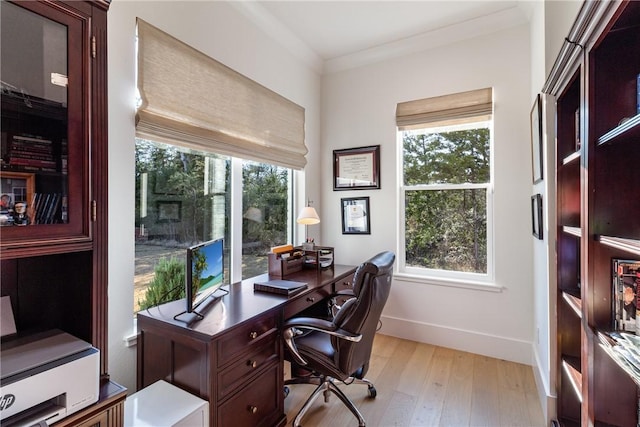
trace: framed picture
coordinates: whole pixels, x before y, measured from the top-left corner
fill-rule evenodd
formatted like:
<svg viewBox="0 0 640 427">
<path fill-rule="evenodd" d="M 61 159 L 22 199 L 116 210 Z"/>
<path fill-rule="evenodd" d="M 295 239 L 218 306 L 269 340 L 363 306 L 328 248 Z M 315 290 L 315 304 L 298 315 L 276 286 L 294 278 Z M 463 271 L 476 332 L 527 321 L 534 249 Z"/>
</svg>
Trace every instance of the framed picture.
<svg viewBox="0 0 640 427">
<path fill-rule="evenodd" d="M 380 189 L 380 145 L 336 150 L 333 151 L 333 167 L 334 181 L 333 186 L 334 190 Z"/>
<path fill-rule="evenodd" d="M 158 222 L 181 222 L 181 201 L 156 201 L 157 213 L 157 218 Z"/>
<path fill-rule="evenodd" d="M 32 202 L 33 195 L 35 191 L 35 175 L 32 173 L 10 172 L 3 172 L 0 173 L 0 190 L 2 194 L 1 207 L 3 209 L 11 209 L 16 202 L 23 202 L 29 204 Z"/>
<path fill-rule="evenodd" d="M 370 234 L 370 222 L 369 197 L 361 197 L 357 198 L 341 198 L 342 218 L 342 234 Z"/>
<path fill-rule="evenodd" d="M 537 194 L 531 197 L 532 228 L 532 234 L 540 240 L 544 239 L 543 238 L 543 217 L 542 202 L 542 198 L 541 194 Z"/>
<path fill-rule="evenodd" d="M 542 133 L 542 101 L 541 96 L 539 93 L 537 96 L 530 114 L 531 128 L 532 170 L 532 174 L 533 184 L 542 181 L 543 177 L 543 156 Z"/>
</svg>

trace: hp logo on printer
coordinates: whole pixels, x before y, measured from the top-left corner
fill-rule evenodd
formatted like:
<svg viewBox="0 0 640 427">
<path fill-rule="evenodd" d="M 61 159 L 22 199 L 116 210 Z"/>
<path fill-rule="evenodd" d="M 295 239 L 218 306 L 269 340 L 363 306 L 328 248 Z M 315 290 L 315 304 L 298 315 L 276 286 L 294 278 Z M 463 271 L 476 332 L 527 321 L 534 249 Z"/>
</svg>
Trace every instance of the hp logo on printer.
<svg viewBox="0 0 640 427">
<path fill-rule="evenodd" d="M 15 402 L 15 396 L 12 394 L 8 394 L 0 397 L 0 411 L 7 409 Z"/>
</svg>

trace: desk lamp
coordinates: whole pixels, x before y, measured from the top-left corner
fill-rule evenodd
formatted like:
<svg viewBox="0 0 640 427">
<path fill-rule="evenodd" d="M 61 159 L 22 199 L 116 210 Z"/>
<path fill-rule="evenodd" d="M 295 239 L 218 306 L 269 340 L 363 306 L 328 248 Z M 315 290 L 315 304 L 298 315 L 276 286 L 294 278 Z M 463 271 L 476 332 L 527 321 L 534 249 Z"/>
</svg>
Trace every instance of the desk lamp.
<svg viewBox="0 0 640 427">
<path fill-rule="evenodd" d="M 311 205 L 312 201 L 308 200 L 307 206 L 303 208 L 297 218 L 296 222 L 305 225 L 305 241 L 303 244 L 303 249 L 308 250 L 313 249 L 314 244 L 312 239 L 308 238 L 308 225 L 312 225 L 320 223 L 319 217 L 315 209 Z"/>
</svg>

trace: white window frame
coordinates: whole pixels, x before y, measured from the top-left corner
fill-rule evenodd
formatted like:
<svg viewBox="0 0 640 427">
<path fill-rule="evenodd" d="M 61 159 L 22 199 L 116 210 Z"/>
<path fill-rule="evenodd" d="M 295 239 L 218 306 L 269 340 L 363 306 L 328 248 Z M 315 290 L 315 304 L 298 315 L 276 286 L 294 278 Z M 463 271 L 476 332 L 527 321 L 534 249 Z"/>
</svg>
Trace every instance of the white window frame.
<svg viewBox="0 0 640 427">
<path fill-rule="evenodd" d="M 448 286 L 455 286 L 471 288 L 498 288 L 495 284 L 494 229 L 494 154 L 493 131 L 493 120 L 489 120 L 488 125 L 490 132 L 490 177 L 488 183 L 435 184 L 404 185 L 404 158 L 403 131 L 398 129 L 397 134 L 399 184 L 398 201 L 399 214 L 398 229 L 398 276 L 410 281 Z M 460 190 L 465 189 L 485 189 L 486 193 L 487 253 L 487 273 L 479 273 L 445 270 L 407 266 L 406 261 L 406 239 L 405 234 L 406 222 L 405 201 L 407 191 Z M 469 124 L 473 126 L 464 126 L 464 128 L 474 127 L 487 121 L 483 120 Z M 431 128 L 425 125 L 424 129 L 430 129 L 434 132 L 442 129 Z"/>
</svg>

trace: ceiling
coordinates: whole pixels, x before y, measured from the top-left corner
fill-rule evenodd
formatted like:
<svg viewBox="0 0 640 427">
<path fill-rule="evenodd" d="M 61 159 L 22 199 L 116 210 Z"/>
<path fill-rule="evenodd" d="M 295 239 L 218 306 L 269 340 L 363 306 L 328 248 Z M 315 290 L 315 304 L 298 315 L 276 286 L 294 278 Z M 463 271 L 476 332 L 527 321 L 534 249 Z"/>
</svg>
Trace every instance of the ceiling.
<svg viewBox="0 0 640 427">
<path fill-rule="evenodd" d="M 321 0 L 232 1 L 233 5 L 293 52 L 321 71 L 333 71 L 369 61 L 368 57 L 380 58 L 384 51 L 406 52 L 407 46 L 416 45 L 411 50 L 428 48 L 487 33 L 523 23 L 527 18 L 533 0 L 415 0 L 411 1 L 375 0 L 343 0 L 339 1 Z"/>
</svg>

